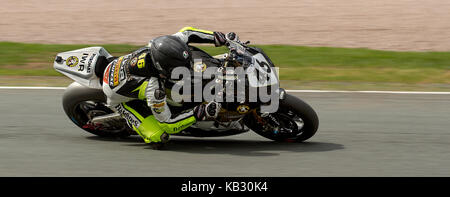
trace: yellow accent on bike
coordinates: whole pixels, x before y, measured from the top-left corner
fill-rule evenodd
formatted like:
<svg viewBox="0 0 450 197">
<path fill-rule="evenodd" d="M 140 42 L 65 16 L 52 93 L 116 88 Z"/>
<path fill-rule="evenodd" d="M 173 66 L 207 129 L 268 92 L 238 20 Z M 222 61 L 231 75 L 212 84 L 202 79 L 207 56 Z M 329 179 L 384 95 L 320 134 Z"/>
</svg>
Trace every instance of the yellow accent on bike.
<svg viewBox="0 0 450 197">
<path fill-rule="evenodd" d="M 123 104 L 126 110 L 127 110 L 137 117 L 141 122 L 140 126 L 137 129 L 133 124 L 132 126 L 135 131 L 144 139 L 145 143 L 156 142 L 161 142 L 161 136 L 164 132 L 164 130 L 159 126 L 159 122 L 157 121 L 153 115 L 151 115 L 145 118 L 143 117 L 133 109 L 124 103 Z"/>
<path fill-rule="evenodd" d="M 139 69 L 145 67 L 145 59 L 140 59 L 137 64 L 137 65 Z"/>
<path fill-rule="evenodd" d="M 147 54 L 148 53 L 144 53 L 142 54 L 137 58 L 139 59 L 137 63 L 138 68 L 140 69 L 144 67 L 145 67 L 145 57 Z"/>
<path fill-rule="evenodd" d="M 191 27 L 186 27 L 182 28 L 179 32 L 189 31 L 193 31 L 200 32 L 208 34 L 213 34 L 213 32 L 211 31 L 204 30 L 198 29 Z"/>
<path fill-rule="evenodd" d="M 142 54 L 137 58 L 142 59 L 147 55 L 147 54 L 148 53 L 144 53 Z"/>
<path fill-rule="evenodd" d="M 139 91 L 138 98 L 138 99 L 143 100 L 147 99 L 146 98 L 145 91 L 148 85 L 148 81 L 144 81 L 141 85 L 132 91 L 132 92 Z"/>
</svg>

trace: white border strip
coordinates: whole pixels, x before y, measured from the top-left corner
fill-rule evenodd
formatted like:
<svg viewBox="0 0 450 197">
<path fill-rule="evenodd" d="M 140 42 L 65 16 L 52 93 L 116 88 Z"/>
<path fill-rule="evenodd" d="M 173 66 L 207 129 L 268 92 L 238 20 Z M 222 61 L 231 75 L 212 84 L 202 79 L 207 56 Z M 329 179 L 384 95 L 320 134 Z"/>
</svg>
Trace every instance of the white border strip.
<svg viewBox="0 0 450 197">
<path fill-rule="evenodd" d="M 64 90 L 67 88 L 65 87 L 28 87 L 22 86 L 24 87 L 20 86 L 0 86 L 0 89 L 30 89 L 47 90 Z"/>
<path fill-rule="evenodd" d="M 408 91 L 351 91 L 331 90 L 286 90 L 287 92 L 300 93 L 365 93 L 386 94 L 429 94 L 446 95 L 450 95 L 450 92 L 428 92 Z M 64 90 L 67 88 L 65 87 L 35 87 L 15 86 L 0 86 L 0 89 L 25 89 L 46 90 Z"/>
<path fill-rule="evenodd" d="M 300 93 L 367 93 L 386 94 L 431 94 L 446 95 L 450 95 L 450 92 L 428 92 L 408 91 L 349 91 L 331 90 L 286 90 L 287 92 Z"/>
</svg>

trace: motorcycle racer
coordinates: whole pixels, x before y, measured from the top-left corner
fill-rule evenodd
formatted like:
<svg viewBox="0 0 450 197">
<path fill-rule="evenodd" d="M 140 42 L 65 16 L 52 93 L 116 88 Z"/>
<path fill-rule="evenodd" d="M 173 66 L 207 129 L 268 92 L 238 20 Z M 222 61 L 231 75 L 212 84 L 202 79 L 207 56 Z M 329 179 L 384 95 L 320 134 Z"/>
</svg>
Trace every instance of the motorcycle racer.
<svg viewBox="0 0 450 197">
<path fill-rule="evenodd" d="M 120 113 L 126 120 L 129 126 L 139 134 L 144 139 L 145 143 L 159 144 L 167 142 L 170 134 L 175 134 L 190 126 L 199 120 L 212 119 L 216 117 L 221 107 L 219 103 L 213 102 L 199 105 L 191 109 L 179 112 L 172 111 L 167 104 L 166 95 L 167 82 L 173 69 L 177 67 L 185 67 L 192 69 L 193 61 L 192 54 L 187 45 L 190 43 L 209 43 L 213 44 L 217 47 L 224 45 L 227 38 L 223 33 L 203 30 L 190 27 L 185 27 L 178 32 L 172 35 L 158 37 L 150 41 L 148 45 L 129 54 L 117 58 L 110 63 L 106 68 L 103 75 L 103 91 L 107 97 L 107 104 L 109 108 Z"/>
</svg>

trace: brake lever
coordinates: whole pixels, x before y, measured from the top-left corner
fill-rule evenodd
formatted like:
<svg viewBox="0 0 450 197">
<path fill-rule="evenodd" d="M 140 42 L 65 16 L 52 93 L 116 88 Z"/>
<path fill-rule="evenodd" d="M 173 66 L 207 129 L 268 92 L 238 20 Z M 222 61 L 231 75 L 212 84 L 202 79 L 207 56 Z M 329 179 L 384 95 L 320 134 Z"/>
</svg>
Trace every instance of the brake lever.
<svg viewBox="0 0 450 197">
<path fill-rule="evenodd" d="M 237 48 L 230 48 L 229 51 L 229 55 L 230 53 L 229 57 L 233 60 L 235 60 L 238 54 L 237 50 L 235 49 Z"/>
</svg>

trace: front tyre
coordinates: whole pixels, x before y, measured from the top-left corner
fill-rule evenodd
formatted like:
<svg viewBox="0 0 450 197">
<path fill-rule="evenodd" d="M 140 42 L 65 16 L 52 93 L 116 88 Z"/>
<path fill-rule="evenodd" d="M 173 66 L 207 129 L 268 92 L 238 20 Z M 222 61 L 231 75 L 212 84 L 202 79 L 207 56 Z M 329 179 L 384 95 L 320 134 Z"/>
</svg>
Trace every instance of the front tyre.
<svg viewBox="0 0 450 197">
<path fill-rule="evenodd" d="M 280 106 L 277 112 L 267 117 L 251 116 L 246 117 L 247 126 L 258 134 L 269 139 L 276 141 L 302 142 L 314 136 L 317 131 L 319 123 L 318 117 L 315 111 L 306 103 L 300 99 L 287 93 L 284 100 L 280 100 Z"/>
</svg>

